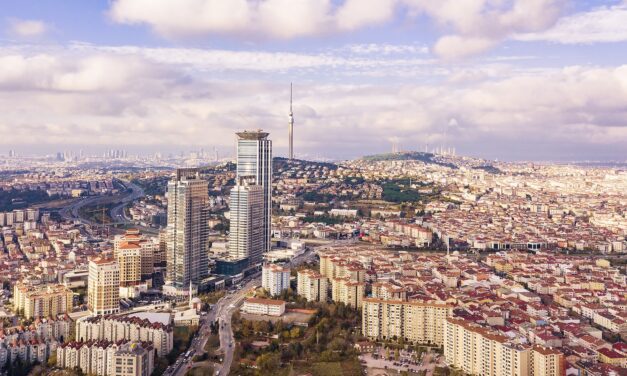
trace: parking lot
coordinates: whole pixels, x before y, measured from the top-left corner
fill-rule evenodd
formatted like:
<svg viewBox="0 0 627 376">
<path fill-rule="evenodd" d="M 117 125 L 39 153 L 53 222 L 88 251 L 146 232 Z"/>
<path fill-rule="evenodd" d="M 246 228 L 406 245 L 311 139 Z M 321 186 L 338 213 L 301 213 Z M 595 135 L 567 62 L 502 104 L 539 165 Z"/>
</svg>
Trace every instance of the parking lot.
<svg viewBox="0 0 627 376">
<path fill-rule="evenodd" d="M 419 354 L 413 351 L 409 351 L 403 350 L 399 351 L 399 358 L 394 360 L 395 354 L 394 350 L 390 350 L 389 353 L 393 360 L 386 359 L 388 352 L 381 347 L 375 350 L 372 354 L 363 354 L 359 356 L 360 362 L 366 369 L 368 375 L 395 375 L 403 371 L 416 375 L 421 374 L 432 375 L 436 366 L 444 366 L 444 358 L 439 354 L 432 351 L 426 352 Z"/>
</svg>

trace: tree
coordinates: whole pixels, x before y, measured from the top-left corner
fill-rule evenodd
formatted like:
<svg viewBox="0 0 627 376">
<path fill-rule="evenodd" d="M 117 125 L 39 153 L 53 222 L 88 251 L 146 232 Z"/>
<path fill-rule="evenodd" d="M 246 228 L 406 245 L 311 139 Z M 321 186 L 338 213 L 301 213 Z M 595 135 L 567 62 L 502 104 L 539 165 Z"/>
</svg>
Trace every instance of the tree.
<svg viewBox="0 0 627 376">
<path fill-rule="evenodd" d="M 294 326 L 290 331 L 290 337 L 293 339 L 299 338 L 302 334 L 302 330 L 300 327 Z"/>
<path fill-rule="evenodd" d="M 47 361 L 47 365 L 48 367 L 52 367 L 56 366 L 57 360 L 56 352 L 52 352 L 49 357 Z"/>
<path fill-rule="evenodd" d="M 280 358 L 278 354 L 269 353 L 265 353 L 256 358 L 256 363 L 259 368 L 259 374 L 264 375 L 271 374 L 275 372 L 279 368 L 280 364 Z"/>
</svg>

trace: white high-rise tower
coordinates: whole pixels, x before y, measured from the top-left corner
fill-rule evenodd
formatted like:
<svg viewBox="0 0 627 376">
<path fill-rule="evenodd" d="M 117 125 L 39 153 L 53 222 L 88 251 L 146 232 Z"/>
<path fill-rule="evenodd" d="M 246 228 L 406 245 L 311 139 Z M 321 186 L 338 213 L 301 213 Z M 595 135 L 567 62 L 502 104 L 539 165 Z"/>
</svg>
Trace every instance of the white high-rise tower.
<svg viewBox="0 0 627 376">
<path fill-rule="evenodd" d="M 290 102 L 289 123 L 288 131 L 289 143 L 289 160 L 293 160 L 294 156 L 293 151 L 293 131 L 294 121 L 292 105 L 292 83 L 290 83 Z"/>
<path fill-rule="evenodd" d="M 254 178 L 254 184 L 262 187 L 263 199 L 263 215 L 262 222 L 263 234 L 262 248 L 263 252 L 268 252 L 271 248 L 271 221 L 272 199 L 272 141 L 268 139 L 268 133 L 260 130 L 255 131 L 246 131 L 237 133 L 238 138 L 237 149 L 237 171 L 236 182 L 238 182 L 243 178 Z"/>
<path fill-rule="evenodd" d="M 235 187 L 231 190 L 230 203 L 229 257 L 236 260 L 244 258 L 248 258 L 249 265 L 254 265 L 260 263 L 263 257 L 265 242 L 264 221 L 264 191 L 263 186 L 255 184 L 255 177 L 240 177 Z"/>
</svg>

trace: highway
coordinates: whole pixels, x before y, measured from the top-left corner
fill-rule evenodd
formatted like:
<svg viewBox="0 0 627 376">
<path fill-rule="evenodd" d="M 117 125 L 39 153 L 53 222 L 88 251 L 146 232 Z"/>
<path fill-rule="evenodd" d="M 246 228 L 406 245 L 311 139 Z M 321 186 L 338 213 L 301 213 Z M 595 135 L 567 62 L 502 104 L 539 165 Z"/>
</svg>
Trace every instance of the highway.
<svg viewBox="0 0 627 376">
<path fill-rule="evenodd" d="M 101 225 L 101 223 L 89 220 L 80 216 L 80 210 L 85 207 L 94 207 L 105 204 L 116 203 L 117 205 L 111 209 L 110 216 L 113 221 L 107 225 L 115 225 L 119 224 L 123 225 L 132 223 L 132 221 L 125 216 L 124 208 L 131 203 L 145 195 L 144 190 L 135 184 L 125 180 L 117 181 L 126 188 L 131 190 L 131 193 L 124 192 L 114 196 L 103 195 L 83 198 L 74 202 L 70 205 L 60 210 L 59 213 L 64 220 L 77 220 L 86 225 L 93 226 Z"/>
</svg>

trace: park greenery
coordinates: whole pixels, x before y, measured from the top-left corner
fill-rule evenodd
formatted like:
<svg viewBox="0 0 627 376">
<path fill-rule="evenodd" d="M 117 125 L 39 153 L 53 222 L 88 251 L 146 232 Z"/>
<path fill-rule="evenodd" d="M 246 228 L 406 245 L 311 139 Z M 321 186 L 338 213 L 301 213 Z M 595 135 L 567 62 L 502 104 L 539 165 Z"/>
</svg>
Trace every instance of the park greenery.
<svg viewBox="0 0 627 376">
<path fill-rule="evenodd" d="M 238 342 L 235 353 L 236 357 L 231 372 L 240 375 L 265 375 L 270 374 L 287 375 L 294 371 L 316 375 L 361 375 L 361 368 L 353 344 L 363 339 L 360 333 L 360 312 L 342 303 L 328 303 L 306 302 L 287 289 L 281 297 L 291 302 L 290 307 L 306 308 L 313 309 L 315 313 L 311 317 L 306 327 L 285 323 L 281 321 L 254 321 L 243 318 L 237 312 L 233 317 L 234 336 Z"/>
<path fill-rule="evenodd" d="M 420 200 L 420 194 L 415 190 L 410 187 L 406 187 L 399 181 L 391 180 L 385 182 L 382 184 L 383 192 L 383 197 L 382 197 L 385 201 L 397 203 L 406 202 L 414 202 Z"/>
</svg>

